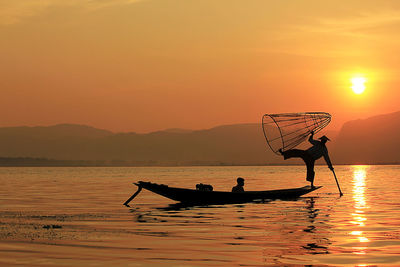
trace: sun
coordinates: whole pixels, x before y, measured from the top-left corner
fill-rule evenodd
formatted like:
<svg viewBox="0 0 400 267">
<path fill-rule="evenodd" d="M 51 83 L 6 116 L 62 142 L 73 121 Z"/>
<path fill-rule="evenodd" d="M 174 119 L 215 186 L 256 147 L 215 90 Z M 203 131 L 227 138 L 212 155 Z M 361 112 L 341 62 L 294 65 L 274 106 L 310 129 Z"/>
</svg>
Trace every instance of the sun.
<svg viewBox="0 0 400 267">
<path fill-rule="evenodd" d="M 351 87 L 354 93 L 357 94 L 362 94 L 365 90 L 366 87 L 365 86 L 366 78 L 359 76 L 355 77 L 354 76 L 351 80 L 352 85 Z"/>
</svg>

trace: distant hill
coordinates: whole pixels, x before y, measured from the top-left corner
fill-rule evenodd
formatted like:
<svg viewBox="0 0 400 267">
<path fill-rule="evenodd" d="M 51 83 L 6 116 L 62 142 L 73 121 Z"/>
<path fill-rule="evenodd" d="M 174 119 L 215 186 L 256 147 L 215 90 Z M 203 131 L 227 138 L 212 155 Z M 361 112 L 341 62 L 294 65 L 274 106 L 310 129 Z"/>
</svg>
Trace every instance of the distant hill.
<svg viewBox="0 0 400 267">
<path fill-rule="evenodd" d="M 104 139 L 102 145 L 102 151 L 98 151 L 100 159 L 109 158 L 114 158 L 127 159 L 135 161 L 151 162 L 176 165 L 187 164 L 194 165 L 213 164 L 265 164 L 273 154 L 266 148 L 266 144 L 259 124 L 240 124 L 238 125 L 232 125 L 216 127 L 211 129 L 187 132 L 167 132 L 163 131 L 146 134 L 127 133 L 121 134 L 115 134 Z"/>
<path fill-rule="evenodd" d="M 90 138 L 103 137 L 113 134 L 112 132 L 105 130 L 98 129 L 88 126 L 84 125 L 68 124 L 60 124 L 52 126 L 42 126 L 30 127 L 26 126 L 18 127 L 6 127 L 0 128 L 0 133 L 1 137 L 8 136 L 21 137 L 25 137 L 34 136 L 34 137 L 47 139 L 48 138 L 56 138 L 79 137 L 86 137 Z"/>
<path fill-rule="evenodd" d="M 400 163 L 400 112 L 396 112 L 394 113 L 375 116 L 367 119 L 350 121 L 344 124 L 336 139 L 332 153 L 335 157 L 338 163 L 360 164 L 379 163 Z"/>
<path fill-rule="evenodd" d="M 259 124 L 245 124 L 221 126 L 206 130 L 192 131 L 176 129 L 170 129 L 146 134 L 128 133 L 114 133 L 82 125 L 61 124 L 47 127 L 14 127 L 0 128 L 0 157 L 18 157 L 45 158 L 59 160 L 103 160 L 135 162 L 139 165 L 165 165 L 240 164 L 263 164 L 274 161 L 269 159 L 273 154 L 268 150 Z"/>
<path fill-rule="evenodd" d="M 176 133 L 189 133 L 194 131 L 192 130 L 186 129 L 174 128 L 171 128 L 163 130 L 163 132 Z"/>
<path fill-rule="evenodd" d="M 280 164 L 302 164 L 300 160 L 283 161 L 281 157 L 273 154 L 266 144 L 260 124 L 242 124 L 228 125 L 202 130 L 190 130 L 170 129 L 144 134 L 132 133 L 116 133 L 83 125 L 61 124 L 47 127 L 10 127 L 0 128 L 0 155 L 5 166 L 11 162 L 17 162 L 20 166 L 24 160 L 28 161 L 33 165 L 37 165 L 41 162 L 49 162 L 53 165 L 61 165 L 65 162 L 78 166 L 84 163 L 78 161 L 86 161 L 90 165 L 116 165 L 120 166 L 165 165 L 245 165 Z M 328 145 L 332 160 L 336 164 L 400 163 L 400 112 L 389 114 L 381 115 L 362 120 L 351 121 L 344 124 L 340 132 L 328 131 L 319 133 L 316 135 L 327 134 L 332 140 Z M 317 162 L 323 164 L 323 159 Z M 307 147 L 308 143 L 302 146 Z"/>
<path fill-rule="evenodd" d="M 51 126 L 23 127 L 8 127 L 0 128 L 0 157 L 31 157 L 59 159 L 84 159 L 79 154 L 85 154 L 87 149 L 91 150 L 96 148 L 91 146 L 95 143 L 113 134 L 112 132 L 83 125 L 65 124 Z M 95 156 L 95 152 L 91 155 Z"/>
</svg>

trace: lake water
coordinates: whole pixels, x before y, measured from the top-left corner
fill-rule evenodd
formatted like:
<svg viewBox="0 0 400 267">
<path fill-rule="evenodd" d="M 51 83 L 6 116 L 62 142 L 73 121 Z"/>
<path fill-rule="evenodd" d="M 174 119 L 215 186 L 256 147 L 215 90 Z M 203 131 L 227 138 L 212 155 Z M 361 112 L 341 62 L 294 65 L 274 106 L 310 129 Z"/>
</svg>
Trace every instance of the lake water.
<svg viewBox="0 0 400 267">
<path fill-rule="evenodd" d="M 324 266 L 400 266 L 400 166 L 339 166 L 335 168 L 344 196 L 340 198 L 333 175 L 326 166 L 316 166 L 316 185 L 324 185 L 322 188 L 294 201 L 273 201 L 265 203 L 256 203 L 179 208 L 173 201 L 144 190 L 132 201 L 130 209 L 121 204 L 138 189 L 131 182 L 141 180 L 167 184 L 171 186 L 193 188 L 199 182 L 212 184 L 215 190 L 230 190 L 239 175 L 246 179 L 245 190 L 258 190 L 297 187 L 305 185 L 305 168 L 301 166 L 282 167 L 269 166 L 265 167 L 189 167 L 97 168 L 0 168 L 0 266 L 22 265 L 31 266 L 295 266 L 303 265 Z"/>
</svg>

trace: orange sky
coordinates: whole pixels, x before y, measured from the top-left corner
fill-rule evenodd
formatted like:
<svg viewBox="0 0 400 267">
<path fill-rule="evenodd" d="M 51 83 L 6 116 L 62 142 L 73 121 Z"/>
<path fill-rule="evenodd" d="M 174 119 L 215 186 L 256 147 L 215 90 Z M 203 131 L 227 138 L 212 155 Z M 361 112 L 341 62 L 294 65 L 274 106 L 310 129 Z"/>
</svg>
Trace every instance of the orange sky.
<svg viewBox="0 0 400 267">
<path fill-rule="evenodd" d="M 264 113 L 319 111 L 329 112 L 333 115 L 332 128 L 339 126 L 347 120 L 400 110 L 399 104 L 400 94 L 400 1 L 362 1 L 348 0 L 340 4 L 336 1 L 304 0 L 281 1 L 189 0 L 98 0 L 24 0 L 12 1 L 0 0 L 0 115 L 0 126 L 49 125 L 60 123 L 78 123 L 111 130 L 145 132 L 169 128 L 203 129 L 223 124 L 250 122 L 260 122 Z M 367 78 L 365 94 L 355 95 L 351 90 L 350 79 L 357 73 Z"/>
</svg>

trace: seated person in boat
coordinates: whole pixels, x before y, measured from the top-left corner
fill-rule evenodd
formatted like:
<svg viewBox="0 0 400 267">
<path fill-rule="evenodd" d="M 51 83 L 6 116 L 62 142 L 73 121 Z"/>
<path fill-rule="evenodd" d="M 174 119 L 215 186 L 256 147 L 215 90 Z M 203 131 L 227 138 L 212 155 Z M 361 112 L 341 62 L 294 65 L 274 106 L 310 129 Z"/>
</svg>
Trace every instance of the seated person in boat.
<svg viewBox="0 0 400 267">
<path fill-rule="evenodd" d="M 244 178 L 238 177 L 237 180 L 237 185 L 232 188 L 232 192 L 244 192 Z"/>
<path fill-rule="evenodd" d="M 196 190 L 203 191 L 213 191 L 213 189 L 212 185 L 206 184 L 199 183 L 201 184 L 196 184 Z"/>
</svg>

